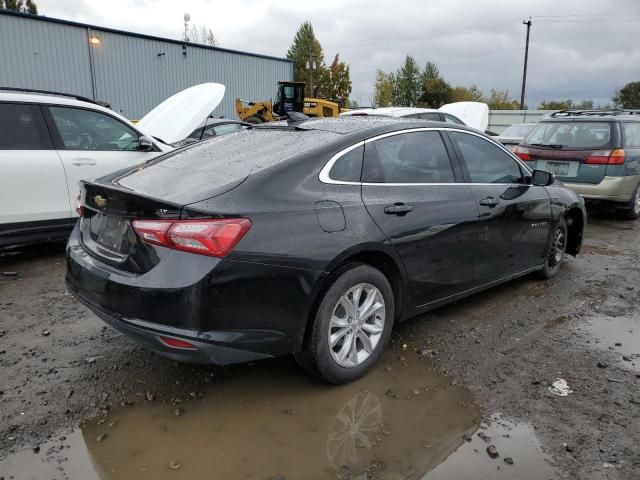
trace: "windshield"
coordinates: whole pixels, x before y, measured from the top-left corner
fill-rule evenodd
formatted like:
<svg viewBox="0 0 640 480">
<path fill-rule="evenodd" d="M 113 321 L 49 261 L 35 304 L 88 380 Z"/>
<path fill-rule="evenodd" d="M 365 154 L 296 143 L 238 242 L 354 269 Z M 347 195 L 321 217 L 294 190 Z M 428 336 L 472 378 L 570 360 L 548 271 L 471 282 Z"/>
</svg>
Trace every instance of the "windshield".
<svg viewBox="0 0 640 480">
<path fill-rule="evenodd" d="M 570 149 L 580 150 L 581 149 L 601 148 L 609 145 L 611 137 L 611 124 L 607 122 L 580 122 L 568 121 L 566 122 L 547 122 L 539 123 L 527 137 L 523 144 L 534 146 L 547 146 L 555 148 Z"/>
<path fill-rule="evenodd" d="M 520 137 L 524 138 L 530 133 L 535 126 L 535 124 L 516 124 L 510 126 L 501 133 L 500 136 L 505 137 Z"/>
</svg>

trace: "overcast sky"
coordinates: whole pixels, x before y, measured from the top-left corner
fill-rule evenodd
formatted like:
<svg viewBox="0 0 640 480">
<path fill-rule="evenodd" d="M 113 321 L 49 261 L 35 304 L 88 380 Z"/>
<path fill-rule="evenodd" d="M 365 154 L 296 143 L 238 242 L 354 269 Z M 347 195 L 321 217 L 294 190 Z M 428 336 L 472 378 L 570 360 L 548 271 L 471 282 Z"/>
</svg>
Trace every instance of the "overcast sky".
<svg viewBox="0 0 640 480">
<path fill-rule="evenodd" d="M 183 13 L 190 12 L 192 24 L 205 24 L 213 30 L 221 47 L 250 51 L 284 57 L 298 26 L 305 20 L 311 20 L 328 62 L 336 52 L 350 65 L 353 84 L 352 98 L 362 105 L 371 103 L 376 68 L 394 72 L 402 63 L 406 54 L 412 55 L 422 65 L 428 61 L 436 62 L 448 83 L 464 86 L 476 84 L 485 92 L 492 88 L 507 89 L 514 99 L 520 96 L 525 35 L 523 19 L 533 16 L 532 21 L 526 103 L 533 109 L 544 99 L 592 99 L 597 105 L 609 102 L 616 89 L 631 81 L 640 81 L 640 0 L 323 0 L 319 2 L 279 0 L 120 0 L 36 0 L 41 14 L 108 27 L 178 39 L 183 28 Z"/>
</svg>

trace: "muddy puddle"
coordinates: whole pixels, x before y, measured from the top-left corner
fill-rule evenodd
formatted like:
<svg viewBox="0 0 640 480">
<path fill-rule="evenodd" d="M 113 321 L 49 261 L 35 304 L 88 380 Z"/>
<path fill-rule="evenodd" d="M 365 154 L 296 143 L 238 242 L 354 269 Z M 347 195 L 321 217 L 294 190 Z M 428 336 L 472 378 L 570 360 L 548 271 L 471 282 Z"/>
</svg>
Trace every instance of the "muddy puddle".
<svg viewBox="0 0 640 480">
<path fill-rule="evenodd" d="M 588 340 L 587 341 L 590 346 L 608 351 L 617 356 L 620 366 L 640 372 L 640 318 L 628 316 L 611 317 L 602 315 L 593 317 L 588 319 L 580 325 L 580 330 L 587 333 Z"/>
<path fill-rule="evenodd" d="M 528 423 L 520 423 L 505 419 L 498 415 L 494 415 L 482 423 L 476 433 L 431 472 L 425 476 L 422 480 L 474 480 L 478 479 L 545 480 L 559 478 L 550 458 L 543 453 L 540 443 L 536 436 L 533 428 Z M 491 458 L 487 453 L 487 448 L 492 445 L 496 448 L 497 458 Z"/>
<path fill-rule="evenodd" d="M 542 462 L 536 446 L 525 442 L 521 448 L 514 448 L 515 436 L 523 435 L 530 442 L 529 435 L 514 426 L 504 438 L 496 419 L 481 427 L 481 414 L 470 391 L 437 374 L 430 359 L 411 352 L 394 349 L 386 354 L 379 366 L 362 379 L 350 385 L 331 387 L 313 382 L 288 359 L 263 362 L 234 370 L 229 380 L 177 402 L 159 399 L 111 412 L 105 416 L 88 421 L 70 435 L 55 438 L 35 453 L 30 449 L 20 451 L 0 461 L 0 474 L 6 478 L 117 479 L 358 479 L 404 479 L 473 478 L 453 475 L 447 472 L 477 472 L 480 467 L 490 474 L 503 469 L 515 478 L 543 478 L 536 475 L 513 476 L 519 472 L 525 475 L 528 456 L 532 462 Z M 487 443 L 476 435 L 479 427 L 493 437 L 502 457 L 490 459 L 486 451 Z M 503 462 L 504 455 L 515 459 L 513 466 Z"/>
</svg>

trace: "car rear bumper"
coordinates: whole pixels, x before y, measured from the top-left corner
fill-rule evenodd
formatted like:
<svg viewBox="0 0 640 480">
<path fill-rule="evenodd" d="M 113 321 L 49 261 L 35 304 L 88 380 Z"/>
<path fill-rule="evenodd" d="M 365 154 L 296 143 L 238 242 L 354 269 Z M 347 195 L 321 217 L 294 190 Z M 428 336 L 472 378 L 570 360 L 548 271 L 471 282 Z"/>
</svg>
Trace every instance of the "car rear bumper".
<svg viewBox="0 0 640 480">
<path fill-rule="evenodd" d="M 70 236 L 67 246 L 67 289 L 102 320 L 154 352 L 177 361 L 201 363 L 230 364 L 292 353 L 301 345 L 312 297 L 308 287 L 317 283 L 320 273 L 242 261 L 224 260 L 163 249 L 161 262 L 146 273 L 137 275 L 121 272 L 102 262 L 84 249 L 77 226 Z M 188 349 L 168 346 L 160 337 L 177 338 L 194 346 Z"/>
<path fill-rule="evenodd" d="M 633 193 L 640 182 L 640 176 L 621 176 L 617 177 L 609 176 L 605 176 L 601 182 L 597 184 L 571 183 L 567 181 L 562 181 L 565 187 L 572 190 L 588 200 L 595 200 L 625 203 L 630 201 Z"/>
</svg>

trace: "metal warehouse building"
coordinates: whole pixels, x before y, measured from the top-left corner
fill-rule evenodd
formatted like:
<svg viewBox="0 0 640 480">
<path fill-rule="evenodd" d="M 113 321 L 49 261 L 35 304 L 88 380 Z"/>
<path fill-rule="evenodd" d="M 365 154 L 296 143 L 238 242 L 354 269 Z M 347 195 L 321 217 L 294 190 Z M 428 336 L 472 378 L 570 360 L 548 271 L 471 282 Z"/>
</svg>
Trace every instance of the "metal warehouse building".
<svg viewBox="0 0 640 480">
<path fill-rule="evenodd" d="M 18 87 L 66 92 L 108 102 L 112 109 L 131 119 L 140 118 L 167 97 L 187 87 L 204 82 L 217 82 L 226 85 L 225 98 L 213 114 L 236 119 L 234 103 L 236 97 L 257 100 L 269 99 L 275 94 L 277 80 L 291 80 L 293 75 L 292 62 L 287 59 L 200 45 L 51 18 L 11 12 L 0 10 L 0 86 Z"/>
</svg>

